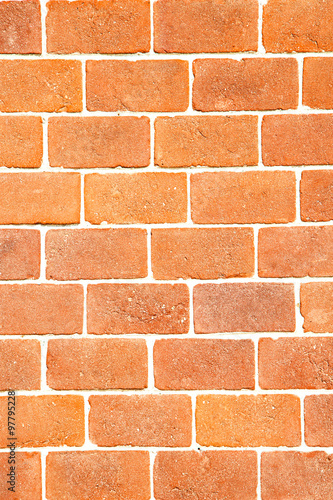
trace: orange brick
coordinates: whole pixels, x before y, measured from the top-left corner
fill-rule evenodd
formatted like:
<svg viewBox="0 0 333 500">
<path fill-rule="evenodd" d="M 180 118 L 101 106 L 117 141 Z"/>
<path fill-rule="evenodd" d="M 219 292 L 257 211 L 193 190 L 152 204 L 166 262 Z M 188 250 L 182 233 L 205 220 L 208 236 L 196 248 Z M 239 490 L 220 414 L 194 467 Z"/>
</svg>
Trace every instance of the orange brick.
<svg viewBox="0 0 333 500">
<path fill-rule="evenodd" d="M 177 447 L 190 446 L 192 421 L 191 410 L 191 398 L 186 395 L 156 395 L 130 396 L 121 395 L 117 396 L 90 396 L 89 431 L 91 441 L 99 446 L 158 446 Z"/>
<path fill-rule="evenodd" d="M 271 171 L 267 172 L 259 171 L 252 172 L 214 172 L 191 174 L 191 210 L 193 223 L 202 224 L 224 224 L 283 223 L 294 221 L 296 216 L 296 189 L 295 176 L 294 172 Z"/>
<path fill-rule="evenodd" d="M 47 3 L 48 12 L 46 20 L 47 40 L 47 52 L 64 53 L 125 53 L 148 52 L 150 47 L 150 0 L 115 0 L 111 2 L 107 0 L 85 0 L 73 1 L 53 0 Z"/>
<path fill-rule="evenodd" d="M 204 390 L 225 389 L 229 390 L 254 389 L 254 346 L 252 341 L 245 340 L 170 339 L 172 340 L 157 340 L 154 345 L 154 368 L 155 384 L 158 389 L 167 390 Z"/>
<path fill-rule="evenodd" d="M 333 172 L 329 170 L 312 170 L 308 171 L 303 171 L 300 185 L 301 203 L 301 217 L 303 221 L 311 221 L 315 222 L 320 221 L 328 221 L 333 220 L 333 206 L 332 202 L 333 180 Z"/>
<path fill-rule="evenodd" d="M 175 229 L 153 229 L 151 246 L 153 278 L 166 280 L 179 278 L 186 279 L 214 279 L 236 277 L 250 277 L 254 271 L 254 244 L 253 229 L 241 228 L 179 228 Z"/>
<path fill-rule="evenodd" d="M 148 367 L 146 341 L 135 339 L 128 340 L 118 339 L 91 339 L 65 339 L 49 340 L 48 344 L 47 365 L 47 384 L 54 390 L 81 390 L 129 389 L 142 389 L 147 387 Z"/>
<path fill-rule="evenodd" d="M 88 285 L 88 332 L 94 334 L 115 334 L 136 333 L 149 334 L 147 333 L 176 334 L 187 333 L 189 329 L 189 294 L 188 287 L 183 284 L 100 284 L 96 285 Z"/>
<path fill-rule="evenodd" d="M 257 47 L 258 31 L 258 3 L 254 0 L 227 0 L 222 2 L 218 0 L 158 0 L 154 5 L 154 48 L 156 52 L 169 52 L 182 53 L 255 51 Z"/>
<path fill-rule="evenodd" d="M 57 395 L 53 396 L 15 396 L 15 426 L 16 446 L 21 447 L 74 446 L 83 446 L 85 435 L 84 414 L 84 400 L 82 396 L 71 395 L 61 396 Z M 7 427 L 8 409 L 8 404 L 7 397 L 0 397 L 0 419 L 2 428 Z M 8 444 L 8 439 L 4 432 L 0 436 L 0 448 L 6 448 Z"/>
<path fill-rule="evenodd" d="M 24 1 L 2 1 L 0 4 L 0 53 L 27 54 L 36 53 L 40 54 L 42 50 L 41 15 L 40 2 L 37 0 L 26 0 Z"/>
<path fill-rule="evenodd" d="M 127 167 L 144 167 L 149 165 L 150 157 L 150 140 L 149 119 L 145 117 L 87 117 L 73 118 L 63 117 L 50 119 L 48 131 L 49 151 L 49 159 L 51 167 L 82 168 L 97 168 L 122 166 Z"/>
<path fill-rule="evenodd" d="M 169 112 L 186 111 L 189 104 L 189 70 L 187 61 L 177 60 L 141 60 L 137 61 L 115 60 L 106 60 L 102 61 L 87 61 L 87 107 L 89 111 L 134 111 Z"/>
<path fill-rule="evenodd" d="M 333 109 L 333 58 L 324 58 L 305 58 L 303 68 L 303 104 L 312 108 Z"/>
<path fill-rule="evenodd" d="M 155 122 L 155 164 L 162 167 L 186 167 L 203 165 L 212 167 L 256 165 L 258 161 L 257 116 L 234 116 L 230 117 L 220 116 L 179 116 L 177 117 L 158 117 Z"/>
<path fill-rule="evenodd" d="M 0 229 L 0 280 L 7 280 L 36 279 L 40 277 L 40 266 L 41 248 L 40 232 L 36 230 L 14 229 Z"/>
<path fill-rule="evenodd" d="M 8 452 L 0 452 L 0 495 L 2 500 L 13 500 L 13 498 L 20 500 L 28 499 L 31 500 L 42 500 L 42 476 L 41 457 L 39 452 L 15 452 L 15 463 L 11 462 L 14 458 L 9 458 Z M 6 482 L 10 480 L 8 476 L 10 467 L 15 467 L 15 485 L 14 489 L 15 493 L 7 488 L 11 487 L 11 485 Z"/>
<path fill-rule="evenodd" d="M 332 414 L 333 402 L 333 394 L 327 395 L 318 395 L 306 396 L 304 400 L 304 415 L 305 423 L 304 427 L 305 439 L 306 446 L 333 447 L 333 418 Z"/>
<path fill-rule="evenodd" d="M 244 332 L 286 331 L 290 332 L 295 330 L 295 302 L 293 285 L 273 283 L 247 283 L 233 284 L 201 284 L 194 287 L 194 325 L 196 333 Z"/>
<path fill-rule="evenodd" d="M 292 395 L 273 394 L 275 395 L 262 395 L 252 396 L 244 395 L 238 396 L 202 395 L 197 397 L 196 417 L 197 443 L 206 446 L 249 447 L 270 446 L 300 446 L 301 439 L 300 399 Z"/>
<path fill-rule="evenodd" d="M 129 224 L 142 223 L 146 224 L 157 223 L 168 223 L 187 222 L 187 179 L 185 173 L 180 173 L 148 172 L 150 173 L 118 174 L 89 174 L 85 176 L 85 219 L 93 224 L 100 224 L 104 221 L 116 224 Z"/>
<path fill-rule="evenodd" d="M 301 313 L 304 319 L 303 328 L 305 332 L 324 333 L 333 333 L 333 283 L 329 282 L 313 282 L 311 283 L 301 284 Z"/>
<path fill-rule="evenodd" d="M 36 168 L 41 167 L 43 155 L 43 137 L 42 120 L 40 117 L 28 116 L 0 116 L 0 135 L 1 139 L 0 146 L 0 165 L 5 167 L 28 168 Z M 0 11 L 2 4 L 0 1 Z"/>
<path fill-rule="evenodd" d="M 11 390 L 36 390 L 40 389 L 41 371 L 41 349 L 39 341 L 35 340 L 0 340 L 0 391 Z"/>
<path fill-rule="evenodd" d="M 286 58 L 247 58 L 239 61 L 230 59 L 196 59 L 193 64 L 194 79 L 193 90 L 193 108 L 201 111 L 265 110 L 284 109 L 296 109 L 298 104 L 298 64 L 296 59 Z"/>
<path fill-rule="evenodd" d="M 0 323 L 0 334 L 22 335 L 27 334 L 67 334 L 82 333 L 83 321 L 83 289 L 81 285 L 47 285 L 28 284 L 24 285 L 0 285 Z"/>
<path fill-rule="evenodd" d="M 66 280 L 91 279 L 109 279 L 114 278 L 121 279 L 139 278 L 147 276 L 147 230 L 131 228 L 133 229 L 64 229 L 48 231 L 46 235 L 46 256 L 47 262 L 46 273 L 47 279 Z"/>
</svg>

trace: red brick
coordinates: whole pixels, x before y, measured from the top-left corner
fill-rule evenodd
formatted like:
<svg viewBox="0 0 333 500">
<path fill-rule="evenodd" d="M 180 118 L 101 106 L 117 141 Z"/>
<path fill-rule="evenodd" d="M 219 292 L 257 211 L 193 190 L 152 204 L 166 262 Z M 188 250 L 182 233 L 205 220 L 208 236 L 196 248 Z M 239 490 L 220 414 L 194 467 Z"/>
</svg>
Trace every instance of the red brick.
<svg viewBox="0 0 333 500">
<path fill-rule="evenodd" d="M 257 454 L 253 451 L 205 451 L 201 452 L 191 451 L 162 451 L 157 453 L 154 465 L 154 492 L 156 500 L 178 500 L 188 497 L 197 498 L 203 500 L 210 500 L 214 498 L 252 500 L 257 500 Z"/>
<path fill-rule="evenodd" d="M 227 0 L 222 2 L 218 0 L 158 0 L 154 5 L 154 48 L 156 52 L 169 52 L 182 53 L 255 51 L 257 47 L 258 31 L 258 3 L 254 0 Z"/>
<path fill-rule="evenodd" d="M 293 285 L 273 283 L 247 283 L 233 284 L 201 284 L 194 287 L 194 324 L 196 333 L 243 332 L 285 331 L 290 332 L 295 331 L 295 304 Z"/>
<path fill-rule="evenodd" d="M 8 460 L 12 461 L 14 459 L 9 457 L 8 452 L 0 452 L 0 495 L 2 500 L 25 500 L 42 500 L 42 473 L 40 453 L 36 452 L 15 452 L 15 463 L 9 463 Z M 10 480 L 8 476 L 10 467 L 15 467 L 15 493 L 7 488 L 12 486 L 6 482 Z"/>
<path fill-rule="evenodd" d="M 294 221 L 296 216 L 296 185 L 294 172 L 271 171 L 267 172 L 259 171 L 252 172 L 214 172 L 191 174 L 191 209 L 193 222 L 200 224 L 230 224 L 238 223 L 242 224 L 263 223 L 284 223 Z"/>
<path fill-rule="evenodd" d="M 176 229 L 153 229 L 151 246 L 153 275 L 155 279 L 186 279 L 190 278 L 197 279 L 214 279 L 236 277 L 250 277 L 254 271 L 254 244 L 253 229 L 241 228 L 178 228 Z"/>
<path fill-rule="evenodd" d="M 251 340 L 170 339 L 172 340 L 157 340 L 154 345 L 154 368 L 155 384 L 158 389 L 167 390 L 204 390 L 225 389 L 229 390 L 254 389 L 254 346 Z"/>
<path fill-rule="evenodd" d="M 114 278 L 121 279 L 139 278 L 147 276 L 147 230 L 131 228 L 133 229 L 64 229 L 48 231 L 46 235 L 46 256 L 47 262 L 46 275 L 48 279 L 67 280 L 90 279 L 109 279 Z"/>
<path fill-rule="evenodd" d="M 88 285 L 88 332 L 94 334 L 118 334 L 137 333 L 176 334 L 187 333 L 189 329 L 189 294 L 188 287 L 184 284 L 101 284 L 97 285 Z"/>
<path fill-rule="evenodd" d="M 333 164 L 333 147 L 332 138 L 333 114 L 312 114 L 308 115 L 274 115 L 263 117 L 262 138 L 263 160 L 264 164 L 269 166 L 282 165 L 326 165 Z"/>
<path fill-rule="evenodd" d="M 311 221 L 315 222 L 320 221 L 328 221 L 333 220 L 333 206 L 332 202 L 333 182 L 333 172 L 329 170 L 311 170 L 307 171 L 303 171 L 300 185 L 301 207 L 301 217 L 303 221 Z"/>
<path fill-rule="evenodd" d="M 63 117 L 50 119 L 48 130 L 49 152 L 49 159 L 51 167 L 82 168 L 97 168 L 122 166 L 127 167 L 144 167 L 149 165 L 150 155 L 150 142 L 149 119 L 145 117 L 125 116 L 127 117 L 87 117 L 73 118 Z"/>
<path fill-rule="evenodd" d="M 40 276 L 40 248 L 41 244 L 40 237 L 40 232 L 36 230 L 14 229 L 0 229 L 0 280 L 7 280 L 36 279 Z"/>
<path fill-rule="evenodd" d="M 312 108 L 333 109 L 333 58 L 317 58 L 305 58 L 303 65 L 303 104 Z"/>
<path fill-rule="evenodd" d="M 260 395 L 254 396 L 243 395 L 239 396 L 203 395 L 197 397 L 196 417 L 197 443 L 206 446 L 249 447 L 270 446 L 300 446 L 301 439 L 300 399 L 293 395 L 273 394 L 275 395 Z"/>
<path fill-rule="evenodd" d="M 137 61 L 115 60 L 106 60 L 102 61 L 87 61 L 87 107 L 89 111 L 132 111 L 169 112 L 186 111 L 189 104 L 189 69 L 187 61 L 177 60 L 141 60 Z"/>
<path fill-rule="evenodd" d="M 296 59 L 288 58 L 247 58 L 239 61 L 230 59 L 196 59 L 193 64 L 194 79 L 193 90 L 193 105 L 194 109 L 201 111 L 265 110 L 284 109 L 296 109 L 298 104 L 298 64 Z"/>
<path fill-rule="evenodd" d="M 43 155 L 43 135 L 42 120 L 40 117 L 28 116 L 0 116 L 0 134 L 1 138 L 0 147 L 0 165 L 5 167 L 28 168 L 36 168 L 41 167 Z M 0 11 L 2 3 L 0 1 Z"/>
<path fill-rule="evenodd" d="M 191 398 L 186 395 L 155 395 L 133 396 L 120 395 L 116 396 L 90 396 L 89 431 L 91 441 L 99 446 L 151 446 L 182 447 L 191 445 L 192 416 L 191 411 Z"/>
<path fill-rule="evenodd" d="M 150 0 L 115 0 L 111 2 L 107 0 L 84 0 L 70 2 L 61 0 L 53 0 L 47 3 L 48 12 L 46 20 L 47 40 L 47 52 L 64 53 L 125 53 L 148 52 L 150 47 Z"/>
<path fill-rule="evenodd" d="M 155 164 L 162 167 L 186 167 L 203 165 L 212 167 L 256 165 L 258 161 L 257 117 L 253 116 L 179 116 L 175 117 L 158 117 L 155 122 Z"/>
<path fill-rule="evenodd" d="M 148 367 L 146 342 L 142 340 L 104 339 L 91 339 L 65 339 L 49 340 L 48 344 L 47 365 L 47 384 L 54 390 L 82 390 L 131 389 L 142 389 L 147 387 Z"/>
<path fill-rule="evenodd" d="M 150 173 L 112 174 L 89 174 L 85 176 L 85 219 L 93 224 L 100 224 L 104 221 L 116 224 L 129 224 L 142 223 L 146 224 L 157 223 L 168 223 L 187 222 L 187 179 L 185 173 L 148 172 Z"/>
<path fill-rule="evenodd" d="M 0 4 L 0 53 L 19 54 L 41 53 L 42 49 L 41 16 L 40 4 L 38 0 L 27 0 L 23 1 L 2 1 Z"/>
<path fill-rule="evenodd" d="M 324 333 L 333 333 L 333 283 L 329 282 L 310 282 L 312 283 L 301 284 L 301 313 L 304 319 L 303 328 L 305 332 Z"/>
<path fill-rule="evenodd" d="M 41 349 L 39 341 L 35 340 L 0 340 L 0 391 L 17 390 L 36 390 L 40 389 L 41 371 Z"/>
<path fill-rule="evenodd" d="M 333 446 L 333 394 L 328 395 L 318 395 L 306 396 L 304 402 L 304 412 L 305 426 L 304 424 L 305 440 L 307 446 L 320 446 L 329 447 Z"/>
<path fill-rule="evenodd" d="M 150 492 L 149 454 L 145 451 L 66 451 L 48 453 L 46 460 L 46 495 L 49 500 L 75 500 L 82 499 L 97 500 L 118 498 L 122 500 L 150 500 Z"/>
<path fill-rule="evenodd" d="M 0 199 L 6 201 L 0 205 L 0 224 L 68 224 L 79 223 L 80 219 L 80 175 L 75 173 L 64 173 L 35 172 L 31 173 L 0 173 Z"/>
<path fill-rule="evenodd" d="M 76 285 L 26 284 L 24 285 L 0 285 L 0 334 L 22 335 L 27 334 L 67 334 L 82 333 L 83 321 L 83 289 L 81 285 Z"/>
</svg>

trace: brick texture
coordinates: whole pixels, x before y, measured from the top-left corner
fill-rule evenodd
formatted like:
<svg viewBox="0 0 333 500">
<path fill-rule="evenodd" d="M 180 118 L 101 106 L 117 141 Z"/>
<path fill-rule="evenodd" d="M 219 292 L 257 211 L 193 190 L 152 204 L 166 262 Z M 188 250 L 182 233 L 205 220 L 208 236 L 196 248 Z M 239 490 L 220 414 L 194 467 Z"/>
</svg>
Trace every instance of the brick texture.
<svg viewBox="0 0 333 500">
<path fill-rule="evenodd" d="M 40 54 L 42 50 L 41 17 L 41 10 L 39 0 L 26 0 L 24 1 L 4 1 L 0 3 L 0 54 Z"/>
<path fill-rule="evenodd" d="M 312 108 L 331 109 L 333 108 L 333 79 L 332 75 L 333 69 L 333 58 L 312 58 L 304 58 L 303 75 L 303 104 Z"/>
<path fill-rule="evenodd" d="M 14 229 L 0 229 L 0 280 L 7 280 L 39 279 L 40 274 L 41 244 L 40 232 L 36 230 Z"/>
<path fill-rule="evenodd" d="M 41 166 L 43 155 L 43 138 L 42 119 L 38 117 L 26 116 L 14 117 L 16 116 L 0 116 L 0 135 L 1 139 L 0 148 L 0 165 L 5 167 L 28 168 L 37 168 Z M 2 4 L 0 2 L 0 10 Z"/>
<path fill-rule="evenodd" d="M 305 441 L 308 446 L 331 447 L 333 443 L 333 419 L 332 414 L 333 400 L 333 396 L 331 395 L 318 395 L 306 396 L 304 402 L 304 412 L 305 424 L 304 429 L 305 437 Z"/>
<path fill-rule="evenodd" d="M 306 222 L 313 221 L 313 222 L 324 221 L 329 221 L 333 220 L 333 206 L 332 201 L 333 179 L 333 172 L 329 170 L 310 170 L 302 172 L 301 184 L 300 185 L 301 219 Z"/>
<path fill-rule="evenodd" d="M 311 283 L 306 283 L 301 285 L 301 313 L 304 319 L 303 328 L 305 332 L 324 333 L 333 333 L 333 284 L 330 282 L 313 282 Z"/>
<path fill-rule="evenodd" d="M 41 373 L 41 350 L 40 343 L 36 340 L 8 340 L 0 340 L 0 391 L 8 390 L 36 390 L 40 389 Z"/>
<path fill-rule="evenodd" d="M 36 452 L 15 452 L 15 465 L 12 463 L 8 463 L 8 460 L 12 461 L 8 452 L 0 452 L 0 491 L 1 499 L 6 500 L 13 500 L 13 491 L 8 489 L 11 485 L 6 482 L 11 479 L 8 475 L 10 467 L 15 467 L 15 495 L 17 499 L 42 500 L 42 470 L 40 453 Z M 20 478 L 18 482 L 18 477 Z"/>
</svg>

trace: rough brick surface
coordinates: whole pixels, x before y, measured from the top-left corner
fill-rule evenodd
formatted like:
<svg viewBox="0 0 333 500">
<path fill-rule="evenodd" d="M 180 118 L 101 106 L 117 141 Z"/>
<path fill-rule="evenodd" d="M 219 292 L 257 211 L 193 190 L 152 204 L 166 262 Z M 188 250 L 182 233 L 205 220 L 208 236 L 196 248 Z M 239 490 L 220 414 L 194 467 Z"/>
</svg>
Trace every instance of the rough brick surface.
<svg viewBox="0 0 333 500">
<path fill-rule="evenodd" d="M 301 219 L 306 222 L 311 221 L 315 222 L 320 221 L 329 221 L 333 220 L 333 206 L 332 202 L 333 180 L 333 172 L 329 170 L 311 170 L 307 171 L 303 171 L 301 180 L 300 189 Z"/>
<path fill-rule="evenodd" d="M 303 104 L 312 108 L 331 109 L 333 108 L 333 58 L 315 58 L 305 58 L 303 68 Z"/>
<path fill-rule="evenodd" d="M 41 241 L 40 232 L 36 230 L 14 229 L 0 229 L 0 280 L 7 280 L 37 279 L 40 275 Z"/>
<path fill-rule="evenodd" d="M 36 452 L 15 452 L 15 465 L 12 463 L 8 464 L 9 456 L 8 452 L 0 452 L 0 494 L 2 500 L 13 500 L 13 491 L 7 490 L 10 485 L 6 482 L 11 479 L 8 476 L 10 466 L 15 467 L 15 474 L 16 478 L 15 485 L 15 498 L 18 500 L 30 499 L 29 500 L 42 500 L 42 470 L 40 453 Z"/>
<path fill-rule="evenodd" d="M 36 340 L 0 340 L 0 391 L 11 390 L 36 390 L 40 389 L 41 371 L 41 350 L 40 343 Z"/>
<path fill-rule="evenodd" d="M 308 446 L 320 446 L 331 447 L 333 444 L 333 414 L 332 410 L 333 406 L 333 394 L 328 395 L 318 395 L 306 396 L 304 402 L 304 415 L 305 423 L 304 427 L 305 437 L 305 441 Z"/>
<path fill-rule="evenodd" d="M 312 283 L 301 284 L 301 313 L 304 319 L 303 328 L 305 332 L 324 333 L 333 333 L 333 283 L 329 282 L 312 282 Z"/>
<path fill-rule="evenodd" d="M 0 135 L 1 139 L 0 148 L 0 165 L 5 167 L 28 168 L 37 168 L 41 166 L 43 155 L 43 136 L 42 121 L 41 117 L 23 116 L 18 117 L 12 116 L 2 116 L 0 119 Z M 1 10 L 1 2 L 0 7 Z"/>
<path fill-rule="evenodd" d="M 40 1 L 36 0 L 26 0 L 24 1 L 1 1 L 0 6 L 0 53 L 17 54 L 31 54 L 35 53 L 40 54 L 42 50 L 41 17 Z"/>
</svg>

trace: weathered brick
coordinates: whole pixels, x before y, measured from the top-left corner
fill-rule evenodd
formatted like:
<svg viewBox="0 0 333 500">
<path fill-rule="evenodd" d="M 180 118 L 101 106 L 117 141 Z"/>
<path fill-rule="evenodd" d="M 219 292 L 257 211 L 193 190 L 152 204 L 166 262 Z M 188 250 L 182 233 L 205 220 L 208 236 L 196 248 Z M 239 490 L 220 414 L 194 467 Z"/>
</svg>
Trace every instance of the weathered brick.
<svg viewBox="0 0 333 500">
<path fill-rule="evenodd" d="M 333 109 L 333 58 L 315 58 L 305 58 L 303 65 L 303 90 L 302 94 L 303 98 L 303 104 L 312 108 Z"/>
<path fill-rule="evenodd" d="M 308 446 L 316 446 L 329 447 L 333 446 L 333 394 L 327 395 L 316 395 L 306 396 L 304 400 L 304 425 L 305 441 Z"/>
<path fill-rule="evenodd" d="M 308 170 L 302 172 L 302 175 L 300 187 L 301 217 L 303 221 L 311 221 L 315 222 L 320 221 L 328 221 L 333 220 L 333 206 L 332 202 L 333 182 L 333 171 L 327 170 Z"/>
<path fill-rule="evenodd" d="M 42 476 L 41 457 L 39 452 L 19 452 L 15 451 L 15 463 L 11 461 L 14 459 L 9 457 L 8 451 L 0 453 L 0 495 L 2 500 L 13 500 L 14 497 L 17 500 L 42 500 Z M 7 483 L 10 479 L 8 475 L 10 467 L 15 467 L 15 476 L 14 487 Z M 9 487 L 13 487 L 14 491 L 9 489 Z M 9 459 L 11 463 L 8 462 Z"/>
<path fill-rule="evenodd" d="M 35 340 L 0 340 L 0 391 L 11 390 L 36 390 L 40 389 L 41 371 L 41 349 L 39 341 Z"/>
<path fill-rule="evenodd" d="M 33 53 L 41 54 L 42 48 L 41 17 L 40 1 L 36 0 L 26 0 L 24 1 L 4 1 L 0 2 L 0 53 L 28 54 Z"/>
<path fill-rule="evenodd" d="M 40 117 L 28 116 L 0 116 L 0 135 L 1 139 L 0 146 L 0 165 L 5 167 L 28 168 L 36 168 L 41 167 L 43 155 L 43 137 L 42 120 Z M 0 1 L 0 10 L 2 4 Z"/>
<path fill-rule="evenodd" d="M 305 332 L 324 333 L 333 333 L 333 283 L 329 282 L 313 282 L 309 283 L 301 284 L 301 313 L 304 319 L 303 328 Z"/>
<path fill-rule="evenodd" d="M 0 280 L 7 280 L 37 279 L 40 275 L 41 239 L 39 231 L 35 230 L 17 229 L 0 229 Z"/>
</svg>

